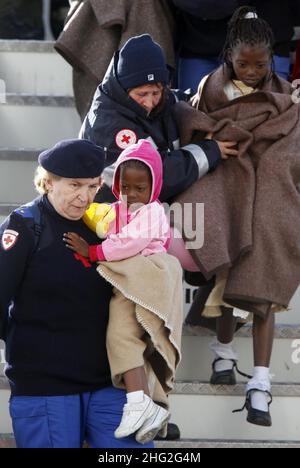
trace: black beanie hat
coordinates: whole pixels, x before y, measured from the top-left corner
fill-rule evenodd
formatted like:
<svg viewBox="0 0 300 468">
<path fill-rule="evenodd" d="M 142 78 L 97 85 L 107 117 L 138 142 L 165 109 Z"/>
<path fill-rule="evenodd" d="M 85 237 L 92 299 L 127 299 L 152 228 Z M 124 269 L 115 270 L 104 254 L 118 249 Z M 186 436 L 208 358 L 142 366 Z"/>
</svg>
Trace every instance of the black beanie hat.
<svg viewBox="0 0 300 468">
<path fill-rule="evenodd" d="M 105 154 L 102 148 L 88 140 L 74 139 L 72 140 L 64 140 L 59 142 L 52 148 L 46 150 L 39 155 L 38 160 L 39 164 L 46 170 L 58 176 L 69 178 L 94 178 L 100 176 L 104 167 Z"/>
<path fill-rule="evenodd" d="M 164 56 L 163 50 L 158 43 L 154 42 L 149 34 L 143 34 L 143 35 L 132 37 L 126 42 L 119 52 L 119 55 L 117 67 L 117 76 L 121 85 L 125 90 L 147 84 L 160 83 L 167 84 L 169 80 L 169 74 Z"/>
</svg>

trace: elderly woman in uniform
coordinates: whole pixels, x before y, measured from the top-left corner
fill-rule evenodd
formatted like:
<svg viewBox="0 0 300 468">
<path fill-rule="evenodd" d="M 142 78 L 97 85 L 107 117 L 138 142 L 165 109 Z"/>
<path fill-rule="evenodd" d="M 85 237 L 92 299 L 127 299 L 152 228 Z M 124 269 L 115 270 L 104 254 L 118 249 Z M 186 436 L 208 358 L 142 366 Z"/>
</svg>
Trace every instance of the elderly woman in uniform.
<svg viewBox="0 0 300 468">
<path fill-rule="evenodd" d="M 97 272 L 95 267 L 81 257 L 65 247 L 63 236 L 65 232 L 74 231 L 92 244 L 98 243 L 99 239 L 84 223 L 81 219 L 100 186 L 100 175 L 103 169 L 104 156 L 101 148 L 86 140 L 65 140 L 39 155 L 39 167 L 34 181 L 42 196 L 11 213 L 1 226 L 0 269 L 1 280 L 0 301 L 0 336 L 6 343 L 6 373 L 11 389 L 10 410 L 17 446 L 24 448 L 80 448 L 85 439 L 91 447 L 140 447 L 132 436 L 120 440 L 114 439 L 114 431 L 119 423 L 126 398 L 125 391 L 112 387 L 106 349 L 106 332 L 111 294 L 111 287 Z"/>
</svg>

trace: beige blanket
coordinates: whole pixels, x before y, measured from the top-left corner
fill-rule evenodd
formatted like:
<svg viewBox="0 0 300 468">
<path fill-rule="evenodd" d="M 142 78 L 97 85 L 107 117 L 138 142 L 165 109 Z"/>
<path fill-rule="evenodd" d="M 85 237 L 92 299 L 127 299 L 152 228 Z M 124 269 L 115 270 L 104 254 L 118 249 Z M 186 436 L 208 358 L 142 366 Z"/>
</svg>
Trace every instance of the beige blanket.
<svg viewBox="0 0 300 468">
<path fill-rule="evenodd" d="M 101 276 L 121 292 L 124 296 L 135 304 L 136 318 L 146 333 L 147 348 L 145 353 L 147 357 L 146 372 L 151 366 L 164 392 L 168 393 L 174 387 L 175 372 L 181 358 L 182 305 L 182 272 L 180 264 L 176 258 L 168 254 L 163 253 L 144 257 L 140 255 L 121 261 L 109 262 L 100 262 L 97 270 Z M 161 395 L 151 395 L 157 401 L 162 401 Z"/>
</svg>

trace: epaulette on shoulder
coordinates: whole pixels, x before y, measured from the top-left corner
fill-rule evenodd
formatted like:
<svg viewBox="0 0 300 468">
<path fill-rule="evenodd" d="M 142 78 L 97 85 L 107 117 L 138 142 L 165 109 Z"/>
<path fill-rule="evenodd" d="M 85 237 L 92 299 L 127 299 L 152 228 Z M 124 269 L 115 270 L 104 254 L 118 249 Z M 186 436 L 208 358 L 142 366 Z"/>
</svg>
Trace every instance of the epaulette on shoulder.
<svg viewBox="0 0 300 468">
<path fill-rule="evenodd" d="M 28 220 L 33 221 L 33 225 L 32 226 L 34 231 L 35 237 L 35 242 L 36 246 L 38 245 L 43 226 L 42 225 L 42 216 L 41 211 L 39 207 L 39 203 L 37 199 L 30 202 L 21 206 L 15 210 L 13 212 L 17 214 Z"/>
<path fill-rule="evenodd" d="M 28 203 L 21 206 L 14 210 L 14 213 L 18 214 L 23 217 L 26 218 L 31 218 L 34 220 L 35 224 L 40 224 L 41 217 L 41 213 L 37 203 L 36 201 L 33 201 Z"/>
</svg>

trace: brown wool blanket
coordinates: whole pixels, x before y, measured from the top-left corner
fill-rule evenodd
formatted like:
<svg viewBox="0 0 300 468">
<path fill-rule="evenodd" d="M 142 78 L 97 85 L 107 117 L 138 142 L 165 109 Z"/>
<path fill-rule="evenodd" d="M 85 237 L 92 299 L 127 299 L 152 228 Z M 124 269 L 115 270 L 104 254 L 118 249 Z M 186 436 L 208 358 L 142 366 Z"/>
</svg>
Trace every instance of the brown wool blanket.
<svg viewBox="0 0 300 468">
<path fill-rule="evenodd" d="M 155 390 L 162 389 L 165 394 L 169 393 L 174 386 L 175 372 L 181 358 L 182 309 L 183 304 L 182 293 L 182 269 L 177 259 L 170 255 L 161 253 L 145 257 L 140 255 L 120 261 L 110 262 L 100 262 L 97 268 L 98 273 L 111 284 L 127 298 L 135 304 L 136 319 L 145 331 L 146 350 L 144 354 L 147 358 L 145 364 L 146 372 L 151 380 L 151 372 L 153 371 L 159 383 Z M 167 404 L 164 397 L 154 392 L 152 396 L 154 400 Z M 120 323 L 120 327 L 126 327 L 126 323 Z"/>
<path fill-rule="evenodd" d="M 55 43 L 55 48 L 70 64 L 74 68 L 73 83 L 77 108 L 83 119 L 89 108 L 89 104 L 96 88 L 103 78 L 114 52 L 118 49 L 132 36 L 148 33 L 161 45 L 165 52 L 167 62 L 170 66 L 175 66 L 175 60 L 173 42 L 173 33 L 175 22 L 170 8 L 166 0 L 85 0 L 81 2 L 74 2 L 74 6 L 70 13 L 63 31 Z"/>
<path fill-rule="evenodd" d="M 238 142 L 239 155 L 221 163 L 216 170 L 195 183 L 175 200 L 181 204 L 192 203 L 195 219 L 195 201 L 204 203 L 205 216 L 203 248 L 190 251 L 201 271 L 209 279 L 216 273 L 229 268 L 223 300 L 232 306 L 265 316 L 273 303 L 286 307 L 298 286 L 300 277 L 300 106 L 292 101 L 290 84 L 275 76 L 265 82 L 260 91 L 229 102 L 223 90 L 229 71 L 221 67 L 207 79 L 203 87 L 192 100 L 196 110 L 184 103 L 179 103 L 176 113 L 183 144 L 202 138 L 209 132 L 213 132 L 213 138 L 217 140 L 233 140 Z"/>
</svg>

